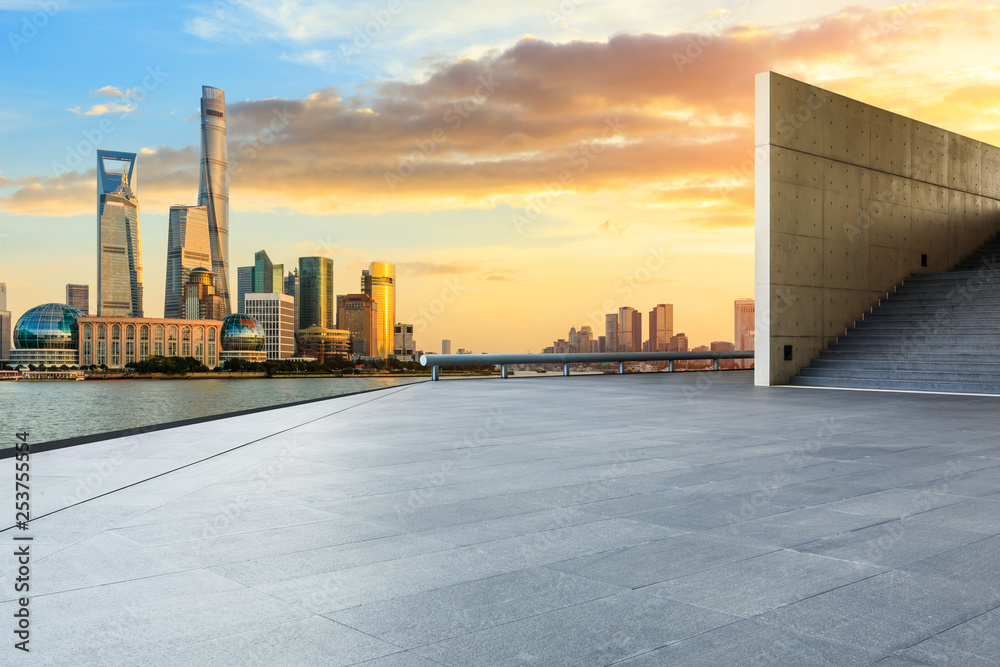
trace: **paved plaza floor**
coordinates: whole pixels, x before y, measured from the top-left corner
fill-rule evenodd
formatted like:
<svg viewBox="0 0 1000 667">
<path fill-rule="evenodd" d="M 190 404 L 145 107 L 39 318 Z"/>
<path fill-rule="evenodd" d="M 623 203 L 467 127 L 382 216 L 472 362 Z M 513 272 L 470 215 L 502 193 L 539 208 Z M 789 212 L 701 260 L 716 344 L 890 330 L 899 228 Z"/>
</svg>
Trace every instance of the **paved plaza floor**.
<svg viewBox="0 0 1000 667">
<path fill-rule="evenodd" d="M 97 665 L 363 665 L 375 667 L 454 665 L 884 665 L 997 665 L 1000 651 L 1000 397 L 754 387 L 750 371 L 462 380 L 423 383 L 32 454 L 32 519 L 27 530 L 4 530 L 0 560 L 0 664 Z M 17 611 L 15 537 L 30 537 L 30 655 L 14 649 Z M 5 459 L 8 516 L 13 521 L 13 459 Z"/>
</svg>

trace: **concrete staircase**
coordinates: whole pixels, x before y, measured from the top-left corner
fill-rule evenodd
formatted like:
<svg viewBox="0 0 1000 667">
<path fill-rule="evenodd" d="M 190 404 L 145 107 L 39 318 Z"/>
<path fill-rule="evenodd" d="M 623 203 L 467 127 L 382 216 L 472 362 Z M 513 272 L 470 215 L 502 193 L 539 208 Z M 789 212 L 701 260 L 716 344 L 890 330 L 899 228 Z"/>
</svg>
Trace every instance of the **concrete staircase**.
<svg viewBox="0 0 1000 667">
<path fill-rule="evenodd" d="M 997 235 L 950 272 L 911 276 L 851 329 L 790 380 L 790 384 L 800 386 L 911 390 L 1000 394 L 1000 235 Z"/>
</svg>

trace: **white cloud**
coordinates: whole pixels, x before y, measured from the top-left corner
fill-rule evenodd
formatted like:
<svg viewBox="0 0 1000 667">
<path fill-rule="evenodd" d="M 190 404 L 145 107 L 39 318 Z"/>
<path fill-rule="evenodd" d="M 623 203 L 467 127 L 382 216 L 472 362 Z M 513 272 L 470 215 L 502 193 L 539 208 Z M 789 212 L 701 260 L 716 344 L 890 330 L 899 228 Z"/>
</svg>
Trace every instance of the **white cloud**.
<svg viewBox="0 0 1000 667">
<path fill-rule="evenodd" d="M 121 97 L 123 94 L 121 90 L 113 86 L 108 85 L 93 91 L 88 94 L 88 97 L 100 96 L 107 97 Z"/>
<path fill-rule="evenodd" d="M 137 108 L 134 104 L 122 104 L 115 102 L 110 102 L 106 104 L 96 104 L 84 111 L 78 106 L 66 109 L 75 115 L 90 116 L 99 116 L 111 113 L 131 113 Z"/>
</svg>

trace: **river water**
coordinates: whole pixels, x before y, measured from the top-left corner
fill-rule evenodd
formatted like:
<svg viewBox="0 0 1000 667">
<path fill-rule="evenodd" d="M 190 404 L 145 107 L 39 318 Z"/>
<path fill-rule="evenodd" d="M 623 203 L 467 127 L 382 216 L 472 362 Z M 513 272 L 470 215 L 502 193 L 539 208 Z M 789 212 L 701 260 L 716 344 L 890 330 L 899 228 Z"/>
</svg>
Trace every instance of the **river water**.
<svg viewBox="0 0 1000 667">
<path fill-rule="evenodd" d="M 425 381 L 427 377 L 345 377 L 341 378 L 285 378 L 44 382 L 0 382 L 0 447 L 9 446 L 16 431 L 28 431 L 33 444 L 67 438 L 288 403 L 304 400 L 334 396 Z"/>
</svg>

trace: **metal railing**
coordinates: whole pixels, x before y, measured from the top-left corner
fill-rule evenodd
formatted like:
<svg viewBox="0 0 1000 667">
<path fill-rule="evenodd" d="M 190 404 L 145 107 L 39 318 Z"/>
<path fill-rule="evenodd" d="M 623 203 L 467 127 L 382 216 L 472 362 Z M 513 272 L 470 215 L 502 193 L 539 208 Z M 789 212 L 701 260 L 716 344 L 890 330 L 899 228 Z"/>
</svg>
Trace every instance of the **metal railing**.
<svg viewBox="0 0 1000 667">
<path fill-rule="evenodd" d="M 674 361 L 703 360 L 713 360 L 713 370 L 719 370 L 719 360 L 754 359 L 754 351 L 744 351 L 659 352 L 583 353 L 554 354 L 550 353 L 500 354 L 445 354 L 421 355 L 420 360 L 421 365 L 431 367 L 433 380 L 439 380 L 439 370 L 441 366 L 467 366 L 500 365 L 502 379 L 508 377 L 507 366 L 516 364 L 555 365 L 562 364 L 564 377 L 570 375 L 569 366 L 574 363 L 600 363 L 619 362 L 619 374 L 625 373 L 625 363 L 647 361 L 669 361 L 668 372 L 674 372 Z"/>
</svg>

